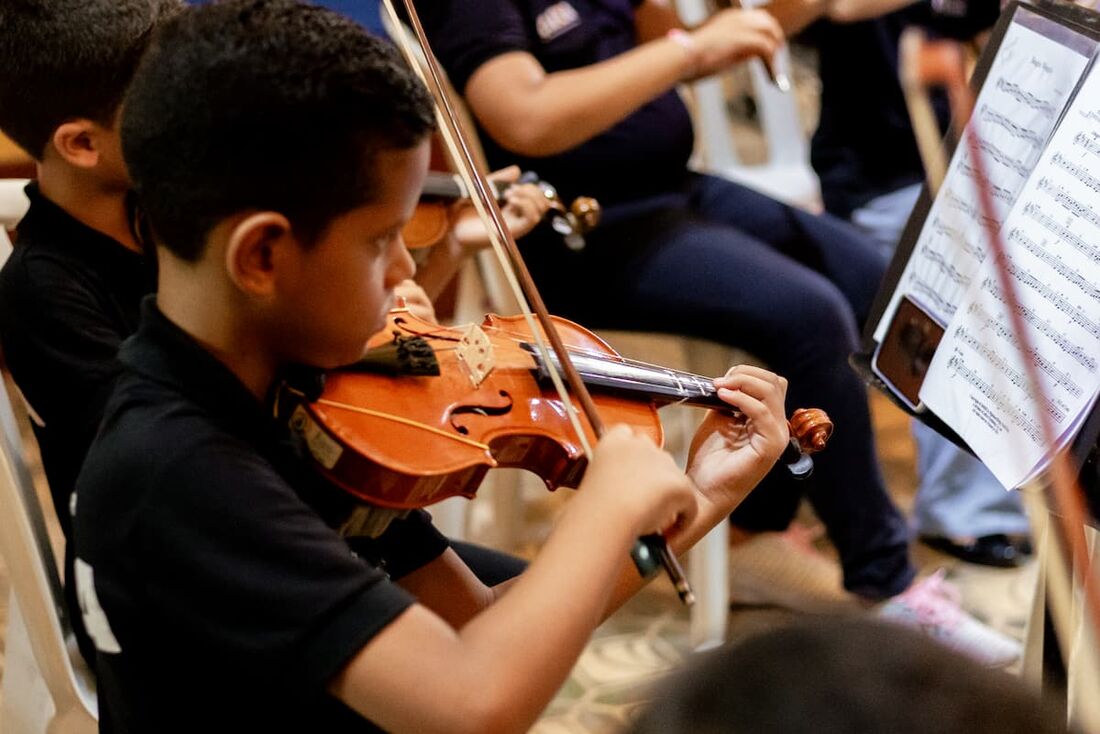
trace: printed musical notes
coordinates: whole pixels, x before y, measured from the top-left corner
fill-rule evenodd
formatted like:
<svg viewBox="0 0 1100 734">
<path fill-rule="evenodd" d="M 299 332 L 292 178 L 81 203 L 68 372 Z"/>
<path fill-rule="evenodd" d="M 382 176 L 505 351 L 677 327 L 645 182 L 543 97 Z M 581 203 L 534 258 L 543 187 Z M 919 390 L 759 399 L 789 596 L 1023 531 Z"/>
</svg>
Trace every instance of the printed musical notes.
<svg viewBox="0 0 1100 734">
<path fill-rule="evenodd" d="M 1026 327 L 1032 348 L 1027 356 L 1019 354 L 1022 341 L 1009 330 L 1010 316 L 993 258 L 984 258 L 959 302 L 931 364 L 920 394 L 921 400 L 960 435 L 1006 487 L 1017 487 L 1047 466 L 1054 451 L 1070 441 L 1096 401 L 1100 386 L 1100 209 L 1096 205 L 1100 191 L 1100 141 L 1100 72 L 1094 67 L 1086 76 L 1007 214 L 1001 230 L 1008 255 L 1005 265 L 1019 300 L 1018 313 Z M 1027 377 L 1026 359 L 1036 367 L 1046 398 L 1039 405 Z M 1046 446 L 1037 418 L 1044 414 L 1053 422 L 1057 436 L 1056 446 Z M 933 267 L 943 269 L 944 263 L 925 257 Z M 936 232 L 935 223 L 925 229 Z"/>
<path fill-rule="evenodd" d="M 1100 194 L 1100 179 L 1090 174 L 1087 169 L 1069 160 L 1060 153 L 1058 153 L 1052 159 L 1052 163 L 1057 166 L 1068 172 L 1082 184 L 1086 187 L 1090 189 L 1095 193 Z"/>
<path fill-rule="evenodd" d="M 1035 31 L 1016 18 L 1009 27 L 976 102 L 976 112 L 968 124 L 979 132 L 985 167 L 990 180 L 996 214 L 993 226 L 1000 227 L 1029 177 L 1089 60 L 1083 54 Z M 908 296 L 942 324 L 948 324 L 985 258 L 985 219 L 978 208 L 973 164 L 966 146 L 960 145 L 953 156 L 946 178 L 921 231 L 891 301 L 876 328 L 875 339 L 881 343 L 901 297 Z M 1085 138 L 1076 144 L 1080 147 L 1091 144 L 1100 156 L 1100 138 Z M 1076 156 L 1066 155 L 1063 164 L 1081 166 Z M 1068 194 L 1064 205 L 1072 205 Z"/>
<path fill-rule="evenodd" d="M 1007 117 L 996 110 L 986 105 L 982 105 L 979 113 L 984 121 L 990 124 L 1000 126 L 1015 137 L 1024 139 L 1037 147 L 1042 146 L 1045 141 L 1038 136 L 1034 131 L 1026 127 L 1015 124 Z"/>
<path fill-rule="evenodd" d="M 1092 132 L 1081 132 L 1076 135 L 1074 139 L 1074 145 L 1095 156 L 1100 157 L 1100 134 L 1094 131 Z"/>
</svg>

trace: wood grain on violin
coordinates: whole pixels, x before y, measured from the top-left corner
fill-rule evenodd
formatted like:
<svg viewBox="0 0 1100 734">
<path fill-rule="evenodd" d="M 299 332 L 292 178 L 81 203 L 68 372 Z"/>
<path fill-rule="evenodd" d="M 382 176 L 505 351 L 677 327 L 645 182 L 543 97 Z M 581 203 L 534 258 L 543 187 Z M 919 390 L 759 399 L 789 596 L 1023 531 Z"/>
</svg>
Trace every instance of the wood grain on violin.
<svg viewBox="0 0 1100 734">
<path fill-rule="evenodd" d="M 289 423 L 304 441 L 319 469 L 332 481 L 371 505 L 394 509 L 422 507 L 452 496 L 473 497 L 487 470 L 498 467 L 525 468 L 540 476 L 549 488 L 578 486 L 588 461 L 560 399 L 549 383 L 546 361 L 523 317 L 488 316 L 480 326 L 444 327 L 420 320 L 405 310 L 393 310 L 386 329 L 372 340 L 372 348 L 364 362 L 328 374 L 321 396 L 311 401 L 300 396 Z M 625 359 L 596 335 L 572 322 L 554 316 L 554 324 L 607 423 L 625 423 L 661 444 L 664 438 L 656 407 L 674 402 L 737 411 L 719 399 L 712 379 Z M 833 427 L 821 410 L 796 411 L 791 427 L 807 453 L 822 449 Z M 582 422 L 590 440 L 597 438 L 586 418 Z"/>
</svg>

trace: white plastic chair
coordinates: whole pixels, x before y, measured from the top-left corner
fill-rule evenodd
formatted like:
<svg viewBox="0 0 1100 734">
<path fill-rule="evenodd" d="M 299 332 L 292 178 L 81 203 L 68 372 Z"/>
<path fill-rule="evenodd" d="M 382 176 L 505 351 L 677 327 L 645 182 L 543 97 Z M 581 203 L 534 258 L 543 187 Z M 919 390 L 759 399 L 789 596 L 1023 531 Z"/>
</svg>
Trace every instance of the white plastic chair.
<svg viewBox="0 0 1100 734">
<path fill-rule="evenodd" d="M 25 460 L 21 438 L 7 389 L 0 390 L 0 551 L 6 564 L 11 588 L 0 711 L 0 731 L 10 734 L 35 734 L 39 732 L 79 734 L 96 732 L 98 711 L 94 678 L 80 656 L 66 614 L 62 587 L 39 500 Z M 21 188 L 25 182 L 0 180 L 0 263 L 10 254 L 11 245 L 4 230 L 18 223 L 28 204 Z"/>
<path fill-rule="evenodd" d="M 29 205 L 29 201 L 26 196 L 23 189 L 27 183 L 27 179 L 0 179 L 0 230 L 13 230 L 25 213 Z M 10 241 L 7 245 L 8 249 L 0 253 L 0 262 L 5 261 L 10 251 Z"/>
<path fill-rule="evenodd" d="M 770 81 L 761 61 L 753 60 L 748 65 L 753 94 L 767 146 L 767 162 L 760 165 L 745 165 L 740 161 L 733 145 L 721 74 L 691 84 L 693 100 L 693 120 L 701 148 L 697 167 L 703 171 L 724 177 L 755 189 L 781 201 L 813 211 L 822 211 L 820 183 L 809 162 L 809 146 L 800 121 L 793 92 L 782 92 Z M 706 0 L 674 0 L 681 21 L 690 26 L 702 24 L 711 12 Z M 787 47 L 782 47 L 774 58 L 777 71 L 789 74 L 790 58 Z M 760 0 L 747 0 L 745 6 L 761 5 Z"/>
<path fill-rule="evenodd" d="M 24 461 L 19 433 L 6 388 L 0 392 L 0 548 L 7 566 L 11 587 L 3 682 L 3 700 L 0 709 L 0 730 L 14 734 L 45 732 L 71 733 L 96 732 L 98 711 L 94 678 L 80 657 L 67 618 L 61 584 L 38 497 Z"/>
</svg>

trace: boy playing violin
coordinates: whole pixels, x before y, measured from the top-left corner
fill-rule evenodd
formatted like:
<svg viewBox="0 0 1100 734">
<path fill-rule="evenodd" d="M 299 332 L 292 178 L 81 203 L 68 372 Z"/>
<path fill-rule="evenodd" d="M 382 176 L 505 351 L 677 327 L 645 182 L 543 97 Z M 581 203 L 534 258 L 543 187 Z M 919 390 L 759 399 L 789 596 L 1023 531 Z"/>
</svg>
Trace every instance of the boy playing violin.
<svg viewBox="0 0 1100 734">
<path fill-rule="evenodd" d="M 138 208 L 120 149 L 119 120 L 122 97 L 158 22 L 183 8 L 181 0 L 36 0 L 0 6 L 0 67 L 0 127 L 37 160 L 37 180 L 26 187 L 31 206 L 20 226 L 16 248 L 0 273 L 0 335 L 8 367 L 38 419 L 33 425 L 61 528 L 70 537 L 70 497 L 83 459 L 100 423 L 104 407 L 120 368 L 116 358 L 119 345 L 137 329 L 141 299 L 156 290 L 156 259 L 140 233 Z M 427 285 L 437 291 L 451 278 L 463 253 L 486 243 L 472 208 L 454 210 L 454 230 L 434 251 L 424 275 Z M 509 187 L 503 212 L 517 237 L 532 228 L 543 216 L 549 203 L 534 185 Z M 465 544 L 462 552 L 477 562 L 478 572 L 493 577 L 518 573 L 521 563 Z M 397 287 L 411 309 L 431 320 L 432 301 L 411 279 Z M 76 613 L 73 627 L 85 658 L 95 658 Z M 516 180 L 517 169 L 498 172 L 502 180 Z M 66 579 L 71 578 L 72 555 L 66 547 Z M 71 584 L 65 584 L 72 610 L 76 608 Z"/>
<path fill-rule="evenodd" d="M 629 566 L 628 550 L 639 534 L 668 529 L 673 550 L 683 550 L 728 513 L 772 465 L 786 442 L 785 380 L 761 369 L 737 367 L 718 382 L 722 397 L 747 417 L 743 424 L 712 414 L 696 436 L 688 479 L 649 441 L 616 427 L 599 443 L 577 496 L 529 570 L 506 587 L 483 587 L 420 515 L 410 517 L 386 545 L 358 558 L 334 529 L 351 502 L 308 474 L 264 406 L 282 368 L 294 362 L 328 369 L 355 360 L 391 304 L 393 288 L 414 270 L 398 233 L 417 201 L 426 163 L 431 111 L 427 94 L 390 48 L 329 11 L 284 0 L 235 0 L 190 9 L 164 25 L 135 78 L 122 119 L 123 150 L 158 246 L 159 292 L 143 306 L 141 327 L 118 353 L 123 370 L 78 482 L 75 523 L 78 592 L 97 649 L 102 731 L 257 730 L 525 731 L 560 685 L 597 622 L 640 583 Z"/>
</svg>

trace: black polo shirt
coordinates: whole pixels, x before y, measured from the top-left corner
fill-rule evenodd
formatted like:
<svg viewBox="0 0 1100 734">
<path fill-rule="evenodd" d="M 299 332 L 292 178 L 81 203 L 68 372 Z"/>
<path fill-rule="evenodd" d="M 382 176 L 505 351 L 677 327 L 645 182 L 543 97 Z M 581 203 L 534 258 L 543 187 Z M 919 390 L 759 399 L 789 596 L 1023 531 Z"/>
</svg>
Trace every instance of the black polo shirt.
<svg viewBox="0 0 1100 734">
<path fill-rule="evenodd" d="M 434 51 L 444 66 L 455 88 L 463 93 L 472 74 L 487 61 L 508 51 L 527 51 L 549 72 L 580 68 L 612 58 L 637 46 L 634 10 L 641 0 L 423 0 L 416 5 Z M 496 168 L 515 163 L 535 172 L 555 186 L 567 201 L 579 195 L 595 196 L 604 207 L 665 192 L 684 183 L 687 164 L 694 142 L 689 112 L 673 89 L 644 105 L 604 133 L 568 151 L 546 158 L 525 157 L 505 150 L 482 131 L 481 137 L 490 166 Z"/>
<path fill-rule="evenodd" d="M 25 190 L 32 204 L 19 226 L 15 249 L 0 273 L 0 339 L 9 369 L 23 394 L 46 426 L 34 426 L 51 492 L 63 531 L 68 537 L 71 525 L 68 509 L 69 499 L 85 454 L 95 434 L 102 411 L 120 368 L 116 356 L 120 343 L 137 329 L 141 297 L 156 290 L 155 258 L 140 255 L 106 235 L 83 224 L 41 194 L 33 182 Z"/>
<path fill-rule="evenodd" d="M 929 0 L 923 1 L 879 18 L 853 23 L 819 22 L 809 28 L 800 39 L 817 47 L 822 93 L 820 120 L 811 145 L 811 162 L 821 180 L 824 203 L 828 212 L 844 218 L 873 199 L 922 180 L 924 173 L 899 80 L 899 49 L 901 33 L 909 26 L 924 27 L 936 35 L 965 39 L 990 26 L 997 18 L 997 4 L 983 0 L 960 7 L 961 15 L 949 16 L 935 13 Z M 950 111 L 945 94 L 936 90 L 932 94 L 933 109 L 944 133 L 950 121 Z"/>
<path fill-rule="evenodd" d="M 97 644 L 101 725 L 103 732 L 234 731 L 374 731 L 373 727 L 325 692 L 326 684 L 357 651 L 415 600 L 377 567 L 355 555 L 332 527 L 351 509 L 351 497 L 318 479 L 298 457 L 286 434 L 230 370 L 159 313 L 149 297 L 138 333 L 123 344 L 118 356 L 123 368 L 78 482 L 74 527 L 81 606 Z M 426 513 L 417 512 L 391 526 L 378 545 L 394 577 L 419 567 L 442 554 L 447 541 L 434 530 Z"/>
</svg>

